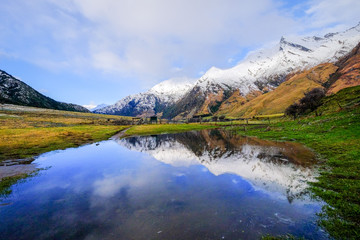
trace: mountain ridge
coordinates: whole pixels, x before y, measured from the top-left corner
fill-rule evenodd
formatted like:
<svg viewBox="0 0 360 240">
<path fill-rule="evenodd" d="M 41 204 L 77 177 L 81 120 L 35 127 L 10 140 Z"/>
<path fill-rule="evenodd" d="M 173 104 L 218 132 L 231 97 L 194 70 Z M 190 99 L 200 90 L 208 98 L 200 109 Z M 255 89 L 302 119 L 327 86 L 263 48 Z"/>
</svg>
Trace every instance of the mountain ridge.
<svg viewBox="0 0 360 240">
<path fill-rule="evenodd" d="M 186 94 L 189 89 L 193 86 L 192 80 L 185 78 L 180 78 L 176 79 L 171 79 L 161 82 L 154 86 L 146 92 L 130 95 L 120 100 L 114 104 L 94 111 L 95 113 L 108 114 L 113 114 L 127 116 L 144 116 L 161 115 L 164 110 L 172 105 Z"/>
<path fill-rule="evenodd" d="M 334 63 L 352 50 L 360 41 L 360 22 L 359 24 L 342 32 L 324 34 L 324 36 L 301 36 L 281 37 L 280 41 L 270 47 L 259 49 L 251 52 L 241 61 L 233 67 L 226 69 L 221 69 L 216 67 L 212 67 L 202 76 L 195 82 L 187 86 L 186 90 L 182 91 L 180 87 L 178 97 L 174 98 L 172 93 L 165 91 L 161 94 L 153 90 L 157 85 L 146 92 L 128 96 L 122 99 L 113 105 L 96 111 L 98 113 L 113 114 L 131 116 L 141 116 L 158 115 L 170 119 L 189 118 L 194 115 L 203 114 L 213 114 L 219 110 L 220 106 L 236 92 L 240 96 L 245 99 L 249 100 L 249 96 L 254 96 L 274 90 L 282 83 L 292 75 L 311 68 L 323 63 Z"/>
<path fill-rule="evenodd" d="M 69 103 L 59 102 L 55 100 L 40 93 L 25 83 L 2 70 L 0 70 L 0 103 L 7 103 L 11 104 L 29 106 L 42 108 L 46 108 L 60 110 L 72 111 L 85 112 L 91 112 L 83 107 L 79 105 Z"/>
<path fill-rule="evenodd" d="M 323 88 L 322 85 L 327 82 L 331 74 L 335 73 L 338 67 L 337 67 L 332 63 L 324 63 L 309 69 L 294 74 L 272 91 L 259 95 L 251 100 L 238 97 L 230 98 L 233 102 L 230 104 L 226 104 L 228 100 L 224 101 L 216 115 L 225 115 L 233 117 L 252 117 L 256 115 L 264 115 L 282 113 L 284 112 L 286 108 L 303 97 L 305 93 L 315 88 Z"/>
<path fill-rule="evenodd" d="M 336 72 L 330 76 L 329 80 L 324 86 L 327 90 L 327 95 L 335 94 L 336 93 L 344 88 L 349 87 L 355 86 L 360 84 L 360 42 L 352 51 L 339 60 L 336 64 L 338 68 Z"/>
<path fill-rule="evenodd" d="M 174 106 L 170 114 L 167 115 L 168 118 L 179 117 L 183 117 L 188 118 L 195 114 L 212 114 L 209 110 L 213 107 L 218 108 L 227 98 L 231 94 L 223 95 L 226 97 L 216 97 L 212 99 L 212 93 L 225 92 L 233 92 L 238 91 L 241 96 L 246 98 L 248 94 L 256 91 L 267 92 L 277 88 L 281 83 L 285 81 L 288 75 L 311 68 L 322 63 L 334 63 L 353 49 L 360 41 L 360 24 L 343 32 L 327 34 L 322 37 L 281 37 L 280 41 L 270 48 L 262 49 L 249 53 L 242 62 L 231 68 L 223 70 L 215 67 L 210 68 L 196 83 L 192 91 L 200 100 L 198 104 L 186 105 L 192 101 L 192 95 L 187 95 Z"/>
<path fill-rule="evenodd" d="M 287 107 L 296 102 L 304 96 L 304 93 L 308 92 L 315 88 L 323 88 L 327 95 L 332 95 L 345 88 L 360 85 L 360 42 L 352 51 L 344 56 L 334 63 L 326 63 L 320 64 L 310 69 L 298 72 L 288 76 L 288 79 L 272 91 L 260 95 L 253 99 L 245 99 L 240 96 L 232 96 L 221 105 L 219 110 L 216 115 L 226 114 L 228 116 L 237 117 L 241 116 L 246 117 L 250 117 L 261 114 L 272 114 L 283 113 Z M 232 103 L 228 104 L 228 100 Z"/>
</svg>

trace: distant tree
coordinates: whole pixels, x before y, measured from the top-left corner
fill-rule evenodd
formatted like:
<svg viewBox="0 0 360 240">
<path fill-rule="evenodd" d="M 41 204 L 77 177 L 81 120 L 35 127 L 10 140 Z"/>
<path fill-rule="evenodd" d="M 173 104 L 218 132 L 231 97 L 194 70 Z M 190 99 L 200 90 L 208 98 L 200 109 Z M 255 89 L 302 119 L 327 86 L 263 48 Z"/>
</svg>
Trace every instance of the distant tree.
<svg viewBox="0 0 360 240">
<path fill-rule="evenodd" d="M 291 105 L 285 110 L 285 114 L 293 116 L 295 120 L 299 114 L 303 114 L 307 112 L 313 112 L 314 110 L 317 117 L 319 112 L 315 111 L 321 104 L 321 100 L 325 95 L 325 91 L 321 88 L 315 88 L 308 92 L 307 92 L 303 98 L 299 100 L 299 103 L 295 103 Z"/>
<path fill-rule="evenodd" d="M 289 115 L 293 116 L 294 120 L 296 119 L 300 111 L 300 104 L 296 103 L 295 103 L 291 105 L 285 110 L 285 114 L 288 115 Z"/>
<path fill-rule="evenodd" d="M 311 113 L 312 112 L 314 111 L 321 105 L 321 100 L 324 96 L 325 98 L 325 93 L 323 89 L 321 88 L 314 88 L 314 89 L 304 94 L 306 95 L 301 99 L 300 100 L 301 111 L 299 112 L 303 113 L 307 112 L 309 109 Z M 318 115 L 317 111 L 316 111 L 316 115 Z"/>
</svg>

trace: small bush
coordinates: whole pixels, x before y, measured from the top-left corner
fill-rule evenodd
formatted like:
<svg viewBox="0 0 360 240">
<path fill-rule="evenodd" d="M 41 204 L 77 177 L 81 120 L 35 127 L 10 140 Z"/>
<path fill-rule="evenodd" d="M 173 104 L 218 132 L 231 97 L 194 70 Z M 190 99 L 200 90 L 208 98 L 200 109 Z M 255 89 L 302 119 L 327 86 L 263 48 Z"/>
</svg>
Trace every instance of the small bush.
<svg viewBox="0 0 360 240">
<path fill-rule="evenodd" d="M 307 93 L 305 93 L 305 95 L 301 100 L 300 98 L 301 113 L 304 113 L 308 111 L 309 110 L 311 112 L 317 109 L 321 104 L 321 100 L 324 96 L 325 98 L 325 93 L 323 89 L 321 88 L 314 88 L 314 89 Z"/>
<path fill-rule="evenodd" d="M 300 111 L 300 104 L 296 103 L 295 103 L 291 105 L 285 110 L 285 114 L 288 115 L 289 115 L 293 116 L 294 120 L 296 119 Z"/>
</svg>

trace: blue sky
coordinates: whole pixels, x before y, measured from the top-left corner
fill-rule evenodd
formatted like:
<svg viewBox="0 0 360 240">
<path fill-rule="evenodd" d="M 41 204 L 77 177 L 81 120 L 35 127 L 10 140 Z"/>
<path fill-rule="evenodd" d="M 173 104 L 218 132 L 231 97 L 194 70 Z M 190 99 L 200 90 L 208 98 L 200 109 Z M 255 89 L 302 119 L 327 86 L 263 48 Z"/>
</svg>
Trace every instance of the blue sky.
<svg viewBox="0 0 360 240">
<path fill-rule="evenodd" d="M 329 32 L 342 31 L 359 23 L 360 0 L 311 0 L 307 1 L 259 0 L 246 1 L 236 0 L 126 0 L 2 0 L 0 10 L 0 68 L 20 79 L 46 95 L 60 101 L 76 103 L 82 105 L 106 103 L 111 104 L 128 95 L 144 91 L 159 82 L 176 77 L 198 78 L 212 66 L 223 68 L 232 67 L 250 51 L 271 42 L 278 41 L 282 35 L 302 34 L 319 35 Z"/>
</svg>

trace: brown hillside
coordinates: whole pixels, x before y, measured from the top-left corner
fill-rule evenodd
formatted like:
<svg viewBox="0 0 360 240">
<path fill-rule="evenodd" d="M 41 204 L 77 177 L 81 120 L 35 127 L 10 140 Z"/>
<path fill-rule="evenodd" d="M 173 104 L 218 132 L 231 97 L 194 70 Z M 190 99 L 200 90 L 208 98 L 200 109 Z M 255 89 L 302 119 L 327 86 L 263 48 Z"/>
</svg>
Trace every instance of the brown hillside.
<svg viewBox="0 0 360 240">
<path fill-rule="evenodd" d="M 216 102 L 221 102 L 225 99 L 224 92 L 225 91 L 221 90 L 216 93 L 217 94 L 211 93 L 207 94 L 207 95 L 203 104 L 200 108 L 200 110 L 195 114 L 199 114 L 199 115 L 212 113 L 210 109 L 210 107 L 215 105 L 218 103 Z"/>
<path fill-rule="evenodd" d="M 283 113 L 287 107 L 297 101 L 304 96 L 304 93 L 314 88 L 321 87 L 337 69 L 336 65 L 329 63 L 325 63 L 299 73 L 296 73 L 274 90 L 270 92 L 258 96 L 244 104 L 244 98 L 235 92 L 230 98 L 234 104 L 228 104 L 227 101 L 222 104 L 219 110 L 216 114 L 219 115 L 225 115 L 235 117 L 250 117 L 261 114 L 268 114 Z"/>
<path fill-rule="evenodd" d="M 234 106 L 242 106 L 248 102 L 261 95 L 263 93 L 260 91 L 253 91 L 246 95 L 245 97 L 241 95 L 239 90 L 236 90 L 227 100 L 222 103 L 216 115 L 220 115 L 223 114 L 227 115 L 227 113 L 233 110 Z"/>
<path fill-rule="evenodd" d="M 339 68 L 331 77 L 329 81 L 331 85 L 328 89 L 327 94 L 328 95 L 334 94 L 344 88 L 360 85 L 360 42 L 349 54 L 342 59 L 337 62 L 336 64 Z"/>
</svg>

